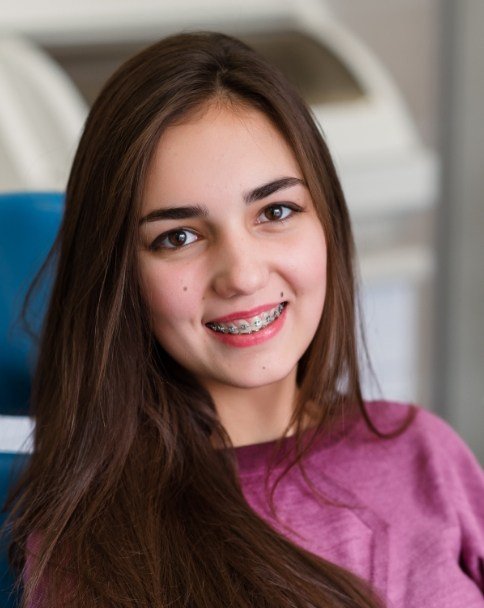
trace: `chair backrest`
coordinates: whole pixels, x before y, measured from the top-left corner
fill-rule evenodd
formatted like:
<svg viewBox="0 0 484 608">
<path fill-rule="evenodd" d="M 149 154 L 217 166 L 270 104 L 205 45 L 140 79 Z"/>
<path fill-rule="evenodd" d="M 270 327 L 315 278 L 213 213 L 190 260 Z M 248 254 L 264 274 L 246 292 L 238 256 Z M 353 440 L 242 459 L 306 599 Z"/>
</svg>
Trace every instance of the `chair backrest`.
<svg viewBox="0 0 484 608">
<path fill-rule="evenodd" d="M 28 288 L 37 271 L 46 257 L 54 241 L 60 225 L 64 203 L 63 195 L 59 193 L 12 193 L 0 195 L 0 414 L 22 415 L 28 412 L 31 370 L 35 359 L 35 345 L 21 326 L 20 315 L 24 298 Z M 33 302 L 34 318 L 30 319 L 34 330 L 39 330 L 51 288 L 48 280 Z"/>
<path fill-rule="evenodd" d="M 0 452 L 0 530 L 1 530 L 7 515 L 4 509 L 4 505 L 10 488 L 27 462 L 28 458 L 27 454 L 3 453 Z M 19 595 L 13 592 L 14 586 L 15 576 L 9 565 L 8 558 L 8 552 L 10 541 L 9 534 L 5 531 L 0 536 L 0 606 L 3 608 L 16 608 L 19 604 Z"/>
</svg>

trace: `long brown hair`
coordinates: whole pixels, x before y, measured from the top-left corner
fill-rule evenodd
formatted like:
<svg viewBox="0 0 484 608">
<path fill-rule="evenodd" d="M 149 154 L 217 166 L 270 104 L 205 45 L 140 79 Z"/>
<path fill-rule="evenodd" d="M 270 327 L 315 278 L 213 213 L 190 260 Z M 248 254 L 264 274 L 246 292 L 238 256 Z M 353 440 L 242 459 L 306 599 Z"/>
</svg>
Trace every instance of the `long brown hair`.
<svg viewBox="0 0 484 608">
<path fill-rule="evenodd" d="M 252 511 L 243 496 L 231 441 L 219 422 L 212 399 L 195 378 L 171 359 L 155 341 L 140 291 L 137 259 L 139 216 L 145 178 L 155 148 L 166 126 L 179 122 L 211 100 L 248 104 L 266 114 L 294 150 L 326 235 L 328 252 L 327 294 L 322 318 L 315 337 L 298 365 L 299 401 L 289 427 L 295 424 L 298 452 L 290 466 L 303 460 L 301 436 L 308 402 L 315 430 L 324 432 L 343 410 L 359 411 L 371 426 L 361 396 L 357 355 L 352 233 L 345 201 L 328 150 L 308 109 L 282 75 L 242 42 L 221 34 L 199 33 L 175 35 L 151 46 L 124 64 L 108 81 L 90 112 L 67 186 L 65 217 L 49 261 L 56 265 L 56 278 L 42 334 L 32 397 L 36 425 L 34 453 L 16 493 L 13 526 L 15 556 L 25 556 L 28 536 L 37 533 L 38 542 L 25 589 L 25 605 L 42 589 L 42 607 L 76 606 L 237 608 L 260 607 L 374 607 L 381 605 L 367 584 L 349 572 L 303 550 L 275 531 Z"/>
</svg>

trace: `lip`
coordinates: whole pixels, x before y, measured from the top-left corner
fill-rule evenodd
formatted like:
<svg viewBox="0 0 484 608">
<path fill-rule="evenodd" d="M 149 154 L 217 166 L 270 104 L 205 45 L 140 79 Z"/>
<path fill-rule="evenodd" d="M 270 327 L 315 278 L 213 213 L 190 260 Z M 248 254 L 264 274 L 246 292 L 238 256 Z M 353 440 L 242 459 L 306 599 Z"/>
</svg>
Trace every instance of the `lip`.
<svg viewBox="0 0 484 608">
<path fill-rule="evenodd" d="M 247 319 L 251 317 L 256 316 L 261 313 L 272 309 L 278 306 L 282 302 L 276 302 L 262 305 L 249 310 L 241 311 L 236 312 L 225 316 L 210 320 L 205 323 L 225 323 L 236 320 L 241 319 Z"/>
<path fill-rule="evenodd" d="M 242 334 L 218 333 L 206 327 L 206 331 L 209 332 L 210 336 L 226 346 L 240 348 L 253 347 L 257 345 L 262 344 L 275 337 L 282 329 L 285 323 L 288 306 L 286 305 L 281 314 L 275 321 L 257 332 L 249 334 Z M 259 307 L 259 311 L 267 309 Z"/>
</svg>

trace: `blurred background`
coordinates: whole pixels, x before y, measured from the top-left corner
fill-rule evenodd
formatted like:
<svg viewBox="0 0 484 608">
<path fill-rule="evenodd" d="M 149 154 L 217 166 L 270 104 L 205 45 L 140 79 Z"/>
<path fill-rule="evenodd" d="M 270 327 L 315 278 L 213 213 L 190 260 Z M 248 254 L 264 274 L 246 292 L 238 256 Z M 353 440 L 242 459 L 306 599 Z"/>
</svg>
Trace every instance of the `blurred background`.
<svg viewBox="0 0 484 608">
<path fill-rule="evenodd" d="M 279 66 L 295 84 L 311 106 L 334 155 L 352 215 L 358 251 L 362 301 L 368 345 L 378 384 L 365 373 L 365 395 L 416 402 L 448 419 L 484 463 L 484 245 L 484 175 L 484 3 L 480 0 L 287 0 L 177 0 L 174 4 L 157 0 L 16 0 L 0 0 L 0 195 L 13 192 L 62 192 L 87 109 L 112 71 L 133 53 L 167 34 L 185 29 L 212 29 L 240 36 Z M 13 403 L 0 394 L 0 450 L 29 450 L 24 441 L 32 424 Z M 1 332 L 0 372 L 10 383 L 9 352 L 13 338 L 4 321 Z M 0 259 L 0 283 L 7 284 L 8 264 Z M 25 243 L 36 239 L 16 223 Z M 21 353 L 19 365 L 29 365 L 28 348 Z M 9 237 L 13 228 L 0 227 L 0 239 Z"/>
</svg>

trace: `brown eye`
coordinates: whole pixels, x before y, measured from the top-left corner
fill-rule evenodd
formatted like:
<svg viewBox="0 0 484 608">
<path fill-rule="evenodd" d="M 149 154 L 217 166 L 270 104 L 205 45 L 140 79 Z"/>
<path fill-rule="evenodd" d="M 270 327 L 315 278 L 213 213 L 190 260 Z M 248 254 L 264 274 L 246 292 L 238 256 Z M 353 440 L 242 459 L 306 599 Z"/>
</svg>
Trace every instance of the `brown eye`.
<svg viewBox="0 0 484 608">
<path fill-rule="evenodd" d="M 181 246 L 185 244 L 187 240 L 187 236 L 186 232 L 182 230 L 178 230 L 178 231 L 173 232 L 168 235 L 167 238 L 168 241 L 172 246 L 177 247 Z"/>
<path fill-rule="evenodd" d="M 303 211 L 299 206 L 292 204 L 274 204 L 266 207 L 262 210 L 259 216 L 259 223 L 278 222 L 288 219 L 296 213 Z"/>
<path fill-rule="evenodd" d="M 265 217 L 270 221 L 283 219 L 284 215 L 284 210 L 283 206 L 279 205 L 275 206 L 273 206 L 268 208 L 264 211 Z"/>
<path fill-rule="evenodd" d="M 161 235 L 151 244 L 150 249 L 154 251 L 159 250 L 173 250 L 180 249 L 198 240 L 198 235 L 192 231 L 187 229 L 177 229 L 165 233 Z"/>
</svg>

